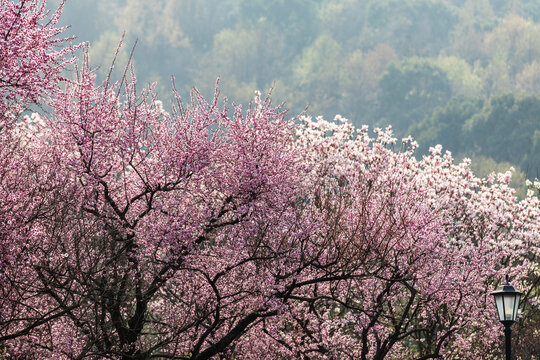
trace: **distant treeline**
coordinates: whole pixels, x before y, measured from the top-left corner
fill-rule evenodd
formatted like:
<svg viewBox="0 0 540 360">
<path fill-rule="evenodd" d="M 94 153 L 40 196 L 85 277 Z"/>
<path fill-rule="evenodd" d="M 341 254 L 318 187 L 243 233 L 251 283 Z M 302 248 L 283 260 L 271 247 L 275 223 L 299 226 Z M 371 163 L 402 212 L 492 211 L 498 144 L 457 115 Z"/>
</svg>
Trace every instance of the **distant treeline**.
<svg viewBox="0 0 540 360">
<path fill-rule="evenodd" d="M 511 164 L 521 170 L 517 178 L 538 176 L 540 162 L 540 2 L 533 0 L 255 0 L 117 0 L 73 1 L 67 2 L 63 21 L 72 25 L 80 40 L 92 42 L 91 60 L 102 76 L 108 70 L 114 51 L 124 31 L 127 35 L 117 60 L 121 65 L 127 63 L 132 44 L 138 39 L 134 60 L 139 78 L 144 82 L 158 82 L 158 89 L 168 89 L 171 75 L 185 97 L 194 85 L 206 95 L 213 91 L 217 76 L 221 78 L 220 88 L 223 94 L 236 102 L 246 102 L 256 89 L 267 91 L 272 88 L 275 101 L 285 101 L 293 116 L 309 105 L 308 114 L 332 118 L 336 113 L 348 118 L 356 125 L 385 126 L 392 123 L 397 136 L 413 135 L 420 144 L 422 151 L 439 142 L 459 157 L 470 156 L 479 172 Z"/>
</svg>

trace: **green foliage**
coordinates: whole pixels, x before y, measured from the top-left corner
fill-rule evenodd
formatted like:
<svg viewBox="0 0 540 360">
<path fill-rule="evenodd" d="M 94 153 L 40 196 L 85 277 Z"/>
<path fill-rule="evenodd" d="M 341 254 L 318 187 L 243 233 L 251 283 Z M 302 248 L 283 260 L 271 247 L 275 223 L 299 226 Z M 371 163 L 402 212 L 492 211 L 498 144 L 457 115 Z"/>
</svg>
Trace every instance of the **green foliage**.
<svg viewBox="0 0 540 360">
<path fill-rule="evenodd" d="M 434 111 L 433 115 L 420 123 L 411 127 L 410 131 L 420 144 L 419 153 L 424 153 L 431 144 L 439 143 L 461 156 L 492 158 L 497 163 L 515 164 L 530 178 L 536 176 L 540 165 L 540 95 L 525 95 L 507 94 L 494 96 L 487 101 L 479 99 L 463 98 L 454 98 L 445 106 Z"/>
<path fill-rule="evenodd" d="M 429 56 L 438 55 L 439 51 L 448 44 L 449 33 L 458 20 L 457 14 L 451 8 L 441 1 L 431 0 L 371 0 L 367 12 L 367 22 L 372 40 L 376 43 L 388 43 L 400 53 L 406 56 Z"/>
<path fill-rule="evenodd" d="M 287 57 L 285 39 L 275 26 L 263 19 L 258 25 L 247 29 L 239 27 L 232 29 L 224 29 L 214 37 L 214 42 L 210 51 L 199 60 L 204 66 L 196 71 L 196 82 L 201 84 L 200 88 L 207 94 L 213 91 L 215 79 L 221 76 L 224 91 L 229 90 L 228 94 L 238 101 L 249 101 L 255 89 L 267 88 L 271 86 L 273 79 L 286 69 L 283 63 Z"/>
<path fill-rule="evenodd" d="M 393 125 L 398 134 L 403 134 L 414 123 L 422 120 L 426 115 L 431 113 L 436 107 L 444 105 L 451 97 L 452 91 L 450 82 L 445 72 L 431 60 L 420 58 L 410 58 L 402 61 L 398 64 L 390 64 L 379 80 L 380 96 L 381 122 Z"/>
<path fill-rule="evenodd" d="M 330 107 L 335 108 L 335 103 L 338 96 L 340 88 L 339 83 L 339 74 L 342 67 L 343 59 L 341 45 L 328 35 L 321 35 L 309 46 L 305 48 L 301 55 L 294 64 L 293 71 L 295 83 L 300 87 L 301 91 L 305 94 L 307 103 L 311 103 L 310 108 L 312 112 L 320 113 Z"/>
<path fill-rule="evenodd" d="M 528 176 L 531 178 L 540 178 L 540 129 L 535 129 L 532 138 L 532 144 L 531 149 L 527 155 L 526 153 L 522 162 L 522 166 L 526 166 Z"/>
<path fill-rule="evenodd" d="M 440 57 L 435 60 L 436 65 L 442 69 L 446 74 L 452 86 L 452 91 L 453 95 L 470 97 L 474 98 L 480 96 L 483 91 L 483 87 L 482 80 L 476 69 L 475 69 L 463 59 L 453 56 L 449 56 L 447 57 Z"/>
<path fill-rule="evenodd" d="M 287 34 L 287 44 L 293 48 L 300 49 L 304 46 L 308 45 L 314 38 L 317 32 L 318 22 L 313 21 L 317 16 L 317 1 L 313 0 L 275 0 L 271 1 L 263 0 L 245 0 L 240 2 L 239 18 L 247 24 L 256 24 L 262 20 L 266 20 L 272 24 L 282 32 Z"/>
<path fill-rule="evenodd" d="M 515 79 L 524 71 L 526 67 L 540 57 L 540 39 L 538 35 L 540 28 L 539 26 L 516 15 L 511 15 L 504 18 L 497 28 L 485 35 L 484 50 L 487 63 L 485 77 L 486 89 L 492 93 L 499 93 L 516 91 L 516 83 Z"/>
<path fill-rule="evenodd" d="M 496 162 L 493 158 L 480 155 L 472 158 L 471 165 L 470 166 L 476 176 L 483 178 L 487 177 L 493 173 L 503 173 L 507 171 L 511 168 L 515 169 L 512 174 L 510 186 L 517 189 L 517 194 L 520 199 L 524 198 L 526 194 L 526 187 L 525 185 L 526 177 L 525 173 L 515 168 L 515 166 L 508 162 Z"/>
<path fill-rule="evenodd" d="M 305 48 L 294 69 L 295 76 L 301 87 L 311 82 L 319 82 L 321 78 L 328 81 L 335 77 L 335 74 L 339 67 L 336 63 L 342 57 L 340 44 L 327 35 L 322 35 L 315 40 L 309 47 Z"/>
<path fill-rule="evenodd" d="M 427 117 L 421 122 L 412 126 L 409 131 L 419 143 L 419 153 L 426 153 L 429 147 L 435 144 L 441 144 L 446 148 L 455 153 L 462 153 L 467 146 L 469 139 L 464 139 L 462 128 L 466 121 L 482 110 L 483 104 L 483 100 L 463 97 L 457 97 L 450 100 L 446 106 L 437 108 L 430 117 Z"/>
<path fill-rule="evenodd" d="M 515 13 L 520 16 L 537 22 L 540 20 L 540 3 L 536 0 L 521 0 L 517 1 L 499 0 L 489 0 L 492 6 L 497 15 L 501 17 L 510 12 Z"/>
<path fill-rule="evenodd" d="M 477 147 L 481 149 L 482 154 L 491 156 L 498 161 L 504 161 L 517 164 L 524 169 L 538 166 L 539 162 L 533 163 L 540 158 L 534 152 L 534 137 L 535 131 L 540 130 L 539 116 L 540 112 L 540 96 L 507 94 L 491 98 L 481 112 L 468 120 L 464 126 L 464 130 L 474 142 Z"/>
<path fill-rule="evenodd" d="M 336 40 L 343 44 L 353 43 L 357 40 L 357 36 L 361 35 L 367 20 L 367 2 L 354 0 L 327 0 L 320 5 L 318 13 L 324 32 L 328 33 Z M 358 44 L 351 44 L 352 47 Z"/>
<path fill-rule="evenodd" d="M 517 90 L 521 92 L 536 93 L 540 93 L 540 61 L 535 60 L 530 63 L 525 65 L 521 73 L 516 76 L 516 86 Z"/>
</svg>

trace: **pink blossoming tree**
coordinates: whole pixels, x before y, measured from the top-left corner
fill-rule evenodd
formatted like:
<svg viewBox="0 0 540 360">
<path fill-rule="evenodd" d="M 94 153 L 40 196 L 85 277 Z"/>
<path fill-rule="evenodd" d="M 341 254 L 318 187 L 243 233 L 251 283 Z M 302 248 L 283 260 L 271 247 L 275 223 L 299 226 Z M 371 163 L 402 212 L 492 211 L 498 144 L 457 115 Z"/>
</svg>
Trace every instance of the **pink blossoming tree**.
<svg viewBox="0 0 540 360">
<path fill-rule="evenodd" d="M 23 0 L 18 1 L 0 0 L 0 120 L 0 126 L 5 126 L 6 117 L 20 113 L 30 103 L 37 103 L 56 91 L 58 83 L 61 79 L 61 72 L 72 59 L 70 54 L 74 49 L 70 46 L 65 46 L 67 39 L 58 37 L 65 28 L 56 28 L 63 4 L 63 0 L 60 8 L 51 15 L 46 9 L 46 2 Z"/>
<path fill-rule="evenodd" d="M 3 119 L 11 119 L 0 140 L 0 357 L 8 359 L 291 359 L 431 359 L 479 359 L 497 352 L 498 325 L 489 293 L 507 273 L 527 293 L 524 300 L 530 310 L 537 307 L 540 204 L 535 192 L 519 203 L 508 185 L 510 173 L 478 179 L 471 173 L 467 161 L 457 164 L 437 146 L 421 160 L 414 159 L 414 140 L 405 138 L 398 152 L 391 130 L 376 129 L 372 139 L 366 128 L 356 129 L 339 116 L 335 122 L 306 118 L 286 120 L 284 112 L 258 93 L 247 109 L 218 103 L 218 92 L 209 103 L 195 90 L 188 106 L 175 94 L 171 113 L 166 113 L 152 88 L 138 90 L 133 70 L 120 84 L 96 84 L 94 73 L 84 64 L 77 72 L 79 79 L 60 88 L 58 72 L 63 66 L 64 50 L 37 58 L 18 75 L 27 55 L 16 44 L 5 41 L 0 51 L 19 55 L 21 61 L 2 62 L 2 79 L 8 79 L 2 94 Z M 45 54 L 56 41 L 55 14 L 51 26 L 41 26 L 43 7 L 35 2 L 2 2 L 4 29 L 16 28 L 21 38 L 35 31 Z M 49 114 L 20 117 L 17 105 L 41 101 L 46 94 L 52 109 Z"/>
<path fill-rule="evenodd" d="M 32 164 L 37 163 L 40 156 L 39 152 L 30 150 L 30 140 L 44 126 L 37 114 L 21 117 L 22 112 L 28 109 L 28 106 L 44 104 L 58 90 L 61 80 L 61 72 L 72 59 L 71 53 L 75 47 L 65 46 L 66 40 L 58 37 L 63 29 L 56 27 L 61 9 L 51 14 L 46 11 L 45 2 L 29 1 L 12 1 L 0 0 L 0 7 L 0 192 L 0 323 L 3 328 L 15 316 L 24 317 L 26 313 L 15 314 L 10 312 L 10 299 L 19 289 L 18 284 L 10 281 L 9 272 L 29 265 L 30 257 L 26 250 L 27 230 L 26 225 L 34 219 L 41 211 L 45 198 L 29 179 L 35 175 L 42 176 L 38 181 L 45 185 L 46 174 L 37 174 Z M 37 322 L 44 324 L 47 319 L 46 315 Z"/>
</svg>

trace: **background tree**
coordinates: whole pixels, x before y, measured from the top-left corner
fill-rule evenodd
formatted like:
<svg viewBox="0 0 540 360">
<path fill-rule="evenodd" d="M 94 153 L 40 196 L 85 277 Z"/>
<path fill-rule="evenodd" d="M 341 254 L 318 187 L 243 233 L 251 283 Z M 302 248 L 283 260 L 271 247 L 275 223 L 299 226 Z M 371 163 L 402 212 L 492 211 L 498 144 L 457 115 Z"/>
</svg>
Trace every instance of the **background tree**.
<svg viewBox="0 0 540 360">
<path fill-rule="evenodd" d="M 460 58 L 452 56 L 450 57 L 442 57 L 437 58 L 434 63 L 446 73 L 448 79 L 451 83 L 452 87 L 452 94 L 455 96 L 462 96 L 470 98 L 476 98 L 481 96 L 483 92 L 483 86 L 482 79 L 479 73 L 479 69 L 471 67 L 466 61 Z"/>
<path fill-rule="evenodd" d="M 315 38 L 315 34 L 319 31 L 319 26 L 316 22 L 312 21 L 317 15 L 317 2 L 312 0 L 294 0 L 290 1 L 280 0 L 269 2 L 261 0 L 256 0 L 252 1 L 239 1 L 239 17 L 245 19 L 246 23 L 255 26 L 264 19 L 280 30 L 281 33 L 288 34 L 286 41 L 289 50 L 300 49 L 309 45 Z"/>
<path fill-rule="evenodd" d="M 367 11 L 367 22 L 368 28 L 367 33 L 372 43 L 389 43 L 401 56 L 435 56 L 447 45 L 449 34 L 457 19 L 456 14 L 443 1 L 407 1 L 386 0 L 382 1 L 370 1 Z"/>
<path fill-rule="evenodd" d="M 365 52 L 356 51 L 345 58 L 339 73 L 339 87 L 342 91 L 341 96 L 337 98 L 339 105 L 335 112 L 340 112 L 346 114 L 352 114 L 351 121 L 356 124 L 362 124 L 375 125 L 379 112 L 372 105 L 378 102 L 379 90 L 379 78 L 389 64 L 398 62 L 398 57 L 395 51 L 389 46 L 385 44 L 379 44 L 375 49 Z"/>
<path fill-rule="evenodd" d="M 223 78 L 224 90 L 229 90 L 231 97 L 236 100 L 249 99 L 256 88 L 265 88 L 269 89 L 272 85 L 272 79 L 277 73 L 286 71 L 283 65 L 288 59 L 286 40 L 281 32 L 271 23 L 263 19 L 257 25 L 249 28 L 226 29 L 215 36 L 212 50 L 201 60 L 207 64 L 203 71 L 199 71 L 198 78 L 201 83 L 206 85 L 202 87 L 204 94 L 211 94 L 213 90 L 210 85 L 215 83 L 215 78 L 219 76 Z"/>
<path fill-rule="evenodd" d="M 538 100 L 538 96 L 506 94 L 492 97 L 487 101 L 480 99 L 454 98 L 443 108 L 436 109 L 431 117 L 418 124 L 411 127 L 409 131 L 417 136 L 419 141 L 427 143 L 445 143 L 449 149 L 460 156 L 482 156 L 491 158 L 497 162 L 505 162 L 519 166 L 522 172 L 531 179 L 537 176 L 536 171 L 538 161 L 537 154 L 538 123 L 536 115 Z M 498 135 L 505 133 L 504 137 Z M 425 152 L 425 147 L 420 149 Z"/>
<path fill-rule="evenodd" d="M 469 119 L 464 126 L 465 131 L 481 150 L 484 155 L 490 154 L 499 161 L 507 161 L 518 164 L 521 168 L 534 170 L 534 164 L 538 162 L 537 154 L 534 139 L 536 127 L 538 123 L 537 116 L 537 109 L 540 103 L 537 96 L 520 96 L 508 94 L 491 98 L 480 114 Z M 491 133 L 504 133 L 508 136 L 503 138 L 487 136 Z M 486 134 L 486 136 L 479 136 L 475 134 Z M 535 174 L 527 174 L 530 176 Z"/>
<path fill-rule="evenodd" d="M 391 64 L 382 75 L 379 82 L 380 91 L 379 104 L 381 123 L 393 124 L 398 134 L 403 135 L 409 126 L 439 106 L 444 105 L 451 98 L 451 85 L 444 71 L 431 61 L 418 58 L 403 59 L 399 64 Z"/>
<path fill-rule="evenodd" d="M 329 0 L 323 1 L 318 10 L 318 16 L 321 20 L 322 24 L 320 28 L 329 33 L 331 37 L 337 40 L 342 46 L 351 47 L 351 46 L 358 47 L 358 36 L 362 34 L 368 18 L 366 14 L 369 2 L 365 1 L 345 0 Z"/>
<path fill-rule="evenodd" d="M 484 103 L 483 99 L 473 99 L 461 97 L 457 97 L 451 99 L 445 107 L 440 107 L 435 110 L 430 117 L 426 118 L 421 122 L 412 126 L 409 130 L 416 138 L 423 145 L 419 145 L 420 153 L 426 153 L 429 148 L 428 144 L 444 144 L 448 149 L 457 154 L 468 152 L 464 150 L 469 144 L 470 138 L 465 138 L 464 134 L 463 127 L 467 120 L 471 118 L 476 114 L 481 111 Z"/>
</svg>

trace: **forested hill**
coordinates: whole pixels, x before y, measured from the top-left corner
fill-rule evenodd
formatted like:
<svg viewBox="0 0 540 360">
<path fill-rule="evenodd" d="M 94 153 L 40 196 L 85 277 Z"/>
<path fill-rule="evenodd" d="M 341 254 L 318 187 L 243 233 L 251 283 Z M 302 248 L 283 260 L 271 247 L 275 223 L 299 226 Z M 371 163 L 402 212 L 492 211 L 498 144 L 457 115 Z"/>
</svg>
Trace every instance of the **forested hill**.
<svg viewBox="0 0 540 360">
<path fill-rule="evenodd" d="M 134 58 L 138 76 L 143 82 L 158 81 L 158 89 L 168 89 L 172 74 L 182 94 L 186 96 L 193 85 L 207 95 L 214 89 L 216 77 L 221 76 L 221 92 L 237 102 L 246 102 L 256 89 L 266 91 L 272 87 L 275 101 L 286 100 L 292 114 L 297 114 L 309 104 L 308 113 L 332 118 L 336 113 L 348 118 L 356 125 L 385 126 L 391 123 L 397 136 L 413 135 L 421 145 L 421 152 L 439 142 L 459 157 L 473 157 L 473 164 L 480 173 L 512 165 L 519 169 L 516 181 L 538 176 L 540 165 L 540 17 L 540 2 L 535 0 L 166 0 L 67 0 L 63 20 L 82 41 L 91 41 L 91 62 L 106 71 L 122 33 L 126 32 L 125 46 L 121 49 L 119 62 L 125 64 L 135 38 L 138 43 Z"/>
</svg>

